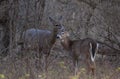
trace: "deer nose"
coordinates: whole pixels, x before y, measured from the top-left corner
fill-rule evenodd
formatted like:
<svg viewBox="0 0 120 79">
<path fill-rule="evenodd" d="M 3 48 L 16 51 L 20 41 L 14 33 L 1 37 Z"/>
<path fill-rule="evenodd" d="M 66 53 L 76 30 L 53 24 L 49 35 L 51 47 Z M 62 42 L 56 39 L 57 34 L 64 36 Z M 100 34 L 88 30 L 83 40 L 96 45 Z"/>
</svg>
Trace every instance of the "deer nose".
<svg viewBox="0 0 120 79">
<path fill-rule="evenodd" d="M 56 37 L 57 39 L 60 38 L 58 34 Z"/>
<path fill-rule="evenodd" d="M 61 34 L 60 36 L 58 33 L 57 38 L 62 39 Z"/>
</svg>

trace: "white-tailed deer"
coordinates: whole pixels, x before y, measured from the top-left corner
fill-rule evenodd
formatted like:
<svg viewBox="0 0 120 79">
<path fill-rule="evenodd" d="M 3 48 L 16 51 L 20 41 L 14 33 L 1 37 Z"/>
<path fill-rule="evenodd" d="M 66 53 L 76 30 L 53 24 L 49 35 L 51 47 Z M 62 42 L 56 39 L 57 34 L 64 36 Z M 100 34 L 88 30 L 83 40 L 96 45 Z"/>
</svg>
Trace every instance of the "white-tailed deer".
<svg viewBox="0 0 120 79">
<path fill-rule="evenodd" d="M 64 49 L 68 51 L 73 60 L 73 61 L 75 68 L 75 75 L 78 71 L 77 67 L 78 69 L 78 64 L 79 58 L 80 56 L 84 57 L 84 61 L 86 62 L 88 70 L 88 72 L 92 72 L 93 76 L 94 75 L 95 67 L 95 58 L 98 48 L 98 44 L 93 39 L 89 38 L 82 39 L 76 40 L 71 40 L 69 37 L 69 33 L 66 31 L 62 32 L 61 32 L 56 36 L 59 38 L 60 38 L 62 46 L 64 47 Z"/>
<path fill-rule="evenodd" d="M 23 32 L 22 38 L 22 42 L 18 43 L 21 44 L 22 44 L 23 49 L 28 50 L 26 49 L 37 51 L 39 51 L 39 56 L 40 54 L 39 58 L 41 55 L 42 54 L 46 55 L 45 56 L 45 61 L 46 59 L 45 64 L 47 61 L 47 59 L 50 53 L 50 51 L 56 40 L 56 39 L 58 32 L 62 31 L 63 27 L 60 23 L 54 20 L 50 17 L 49 18 L 49 19 L 53 25 L 54 26 L 52 30 L 52 31 L 47 30 L 35 29 L 36 28 L 27 29 L 27 30 Z"/>
</svg>

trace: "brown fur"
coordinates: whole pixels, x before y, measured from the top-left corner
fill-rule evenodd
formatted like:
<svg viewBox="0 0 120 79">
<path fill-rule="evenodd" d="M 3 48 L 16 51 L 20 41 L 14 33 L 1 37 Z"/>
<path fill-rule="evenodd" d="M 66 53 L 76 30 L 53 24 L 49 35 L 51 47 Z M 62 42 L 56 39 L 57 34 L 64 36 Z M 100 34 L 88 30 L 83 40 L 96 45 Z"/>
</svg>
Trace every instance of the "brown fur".
<svg viewBox="0 0 120 79">
<path fill-rule="evenodd" d="M 37 52 L 37 55 L 40 59 L 44 54 L 45 59 L 44 60 L 45 64 L 44 65 L 46 73 L 47 73 L 47 64 L 48 58 L 50 54 L 50 51 L 56 40 L 57 35 L 59 31 L 62 31 L 63 26 L 62 25 L 51 18 L 49 18 L 53 25 L 54 26 L 52 31 L 47 30 L 35 29 L 36 28 L 27 29 L 27 30 L 23 32 L 22 39 L 22 43 L 18 43 L 21 44 L 22 44 L 23 49 L 28 50 L 33 50 L 39 52 L 38 54 Z"/>
<path fill-rule="evenodd" d="M 61 43 L 65 50 L 69 51 L 70 55 L 73 59 L 74 66 L 76 66 L 77 63 L 78 65 L 78 61 L 80 56 L 85 57 L 85 60 L 83 61 L 85 61 L 87 65 L 88 71 L 89 71 L 93 72 L 91 73 L 94 74 L 95 68 L 95 62 L 91 61 L 90 50 L 89 51 L 90 47 L 90 42 L 92 45 L 92 51 L 95 52 L 97 44 L 96 41 L 92 40 L 94 39 L 88 38 L 76 40 L 72 40 L 70 39 L 68 34 L 66 33 L 68 32 L 64 32 L 64 33 L 59 34 L 61 41 Z M 76 74 L 76 71 L 75 72 Z"/>
<path fill-rule="evenodd" d="M 61 27 L 62 29 L 62 25 L 58 22 L 57 22 L 51 18 L 49 18 L 53 25 L 53 27 L 52 31 L 47 30 L 35 29 L 36 28 L 27 29 L 27 30 L 23 32 L 22 38 L 22 42 L 18 43 L 24 45 L 22 46 L 25 50 L 26 49 L 37 51 L 39 50 L 39 52 L 42 52 L 47 54 L 48 56 L 50 53 L 50 51 L 56 40 L 57 34 L 58 32 L 62 30 Z"/>
</svg>

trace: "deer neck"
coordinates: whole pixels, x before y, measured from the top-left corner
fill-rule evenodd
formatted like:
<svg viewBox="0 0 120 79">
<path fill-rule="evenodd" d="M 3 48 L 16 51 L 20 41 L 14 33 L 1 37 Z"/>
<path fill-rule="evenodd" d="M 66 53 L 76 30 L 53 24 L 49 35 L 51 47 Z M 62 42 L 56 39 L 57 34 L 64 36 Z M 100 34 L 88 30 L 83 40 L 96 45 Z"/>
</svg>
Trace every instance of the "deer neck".
<svg viewBox="0 0 120 79">
<path fill-rule="evenodd" d="M 68 37 L 66 38 L 63 39 L 65 40 L 61 40 L 61 43 L 65 50 L 69 51 L 70 49 L 71 41 Z"/>
<path fill-rule="evenodd" d="M 56 38 L 58 31 L 56 28 L 54 28 L 51 35 L 51 41 L 50 39 L 52 45 L 53 44 L 54 44 L 56 40 Z"/>
</svg>

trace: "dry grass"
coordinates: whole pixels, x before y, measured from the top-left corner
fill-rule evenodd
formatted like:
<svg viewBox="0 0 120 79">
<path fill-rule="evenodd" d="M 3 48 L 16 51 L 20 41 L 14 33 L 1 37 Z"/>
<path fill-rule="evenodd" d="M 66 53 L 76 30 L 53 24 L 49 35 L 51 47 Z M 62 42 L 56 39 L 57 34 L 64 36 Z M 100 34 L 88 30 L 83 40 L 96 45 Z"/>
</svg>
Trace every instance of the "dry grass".
<svg viewBox="0 0 120 79">
<path fill-rule="evenodd" d="M 96 68 L 96 73 L 95 77 L 92 77 L 90 74 L 89 77 L 86 73 L 87 70 L 85 68 L 84 62 L 80 62 L 80 64 L 79 73 L 75 76 L 73 75 L 74 73 L 73 67 L 71 59 L 65 57 L 61 57 L 53 55 L 51 55 L 48 61 L 49 62 L 48 71 L 46 74 L 44 70 L 44 64 L 43 59 L 42 57 L 40 63 L 38 59 L 38 58 L 35 57 L 35 52 L 31 53 L 31 54 L 27 52 L 24 52 L 24 55 L 18 54 L 12 57 L 8 56 L 2 59 L 1 58 L 0 65 L 0 79 L 45 79 L 47 75 L 47 78 L 50 79 L 120 79 L 120 65 L 118 63 L 114 63 L 114 61 L 110 62 L 109 60 L 105 59 L 102 62 L 101 58 L 96 60 L 97 64 Z M 119 65 L 116 65 L 117 64 Z"/>
</svg>

